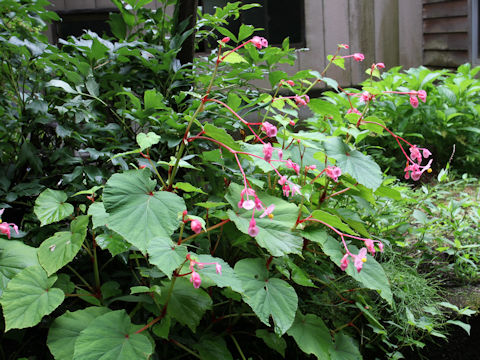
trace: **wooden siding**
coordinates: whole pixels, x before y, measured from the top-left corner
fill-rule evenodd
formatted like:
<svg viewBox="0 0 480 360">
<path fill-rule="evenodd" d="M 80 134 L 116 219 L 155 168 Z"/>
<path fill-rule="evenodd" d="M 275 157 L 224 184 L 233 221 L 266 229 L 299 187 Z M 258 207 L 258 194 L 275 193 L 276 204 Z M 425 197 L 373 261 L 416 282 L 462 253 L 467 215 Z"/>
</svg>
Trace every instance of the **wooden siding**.
<svg viewBox="0 0 480 360">
<path fill-rule="evenodd" d="M 454 68 L 470 60 L 470 49 L 471 47 L 469 37 L 470 26 L 469 9 L 469 0 L 463 0 L 447 1 L 443 0 L 424 0 L 423 3 L 423 61 L 424 65 L 432 67 L 445 67 Z"/>
</svg>

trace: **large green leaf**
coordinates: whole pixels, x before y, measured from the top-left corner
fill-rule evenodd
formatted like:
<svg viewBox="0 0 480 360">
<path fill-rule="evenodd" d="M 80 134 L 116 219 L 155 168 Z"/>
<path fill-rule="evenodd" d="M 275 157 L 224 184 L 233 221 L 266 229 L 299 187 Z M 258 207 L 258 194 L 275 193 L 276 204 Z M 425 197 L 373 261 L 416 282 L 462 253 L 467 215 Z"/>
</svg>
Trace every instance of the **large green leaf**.
<svg viewBox="0 0 480 360">
<path fill-rule="evenodd" d="M 135 332 L 142 327 L 137 325 L 132 324 L 128 315 L 124 310 L 118 310 L 109 312 L 98 317 L 91 321 L 87 326 L 80 334 L 75 342 L 73 360 L 133 360 L 148 359 L 153 352 L 152 345 L 148 337 L 140 333 Z"/>
<path fill-rule="evenodd" d="M 234 141 L 232 137 L 228 134 L 224 128 L 219 128 L 207 123 L 207 124 L 204 125 L 204 129 L 205 133 L 207 136 L 219 141 L 226 145 L 232 149 L 238 151 L 242 150 L 241 149 L 240 145 Z"/>
<path fill-rule="evenodd" d="M 301 350 L 307 354 L 311 354 L 316 355 L 317 359 L 326 360 L 330 359 L 329 353 L 329 349 L 332 345 L 332 342 L 329 330 L 324 323 L 321 318 L 313 314 L 302 315 L 299 311 L 295 317 L 295 321 L 292 326 L 288 331 L 287 334 L 293 337 Z"/>
<path fill-rule="evenodd" d="M 167 314 L 171 317 L 175 319 L 183 325 L 187 325 L 194 333 L 204 314 L 212 305 L 212 301 L 209 295 L 201 289 L 195 289 L 190 281 L 184 278 L 177 278 L 174 285 L 167 309 Z M 165 303 L 171 283 L 166 281 L 162 290 L 162 303 Z"/>
<path fill-rule="evenodd" d="M 88 215 L 91 215 L 92 217 L 93 228 L 101 227 L 106 225 L 108 221 L 108 214 L 106 213 L 105 208 L 103 202 L 100 201 L 96 201 L 90 205 L 88 209 Z"/>
<path fill-rule="evenodd" d="M 345 334 L 341 332 L 336 334 L 335 335 L 335 343 L 331 345 L 330 352 L 331 360 L 362 360 L 362 356 L 357 345 L 352 338 Z"/>
<path fill-rule="evenodd" d="M 350 234 L 356 234 L 349 226 L 342 222 L 342 221 L 338 216 L 334 215 L 322 210 L 316 210 L 312 213 L 312 217 L 314 218 L 322 221 L 342 232 L 344 232 Z"/>
<path fill-rule="evenodd" d="M 55 320 L 50 327 L 47 340 L 47 344 L 55 359 L 60 360 L 69 360 L 73 359 L 75 342 L 82 331 L 96 318 L 110 311 L 108 308 L 102 307 L 91 307 L 73 312 L 68 311 L 56 319 Z"/>
<path fill-rule="evenodd" d="M 358 281 L 366 288 L 376 290 L 378 291 L 380 296 L 390 304 L 392 304 L 393 299 L 389 282 L 381 265 L 371 256 L 367 254 L 367 260 L 364 264 L 360 273 L 358 273 L 351 260 L 346 270 L 346 273 L 353 278 Z M 315 228 L 314 230 L 304 231 L 303 236 L 310 240 L 319 244 L 324 252 L 336 265 L 340 267 L 342 257 L 344 256 L 344 252 L 343 245 L 341 245 L 340 239 L 336 239 L 326 234 L 326 232 Z M 354 245 L 349 245 L 349 249 L 353 254 L 357 254 L 359 250 Z"/>
<path fill-rule="evenodd" d="M 64 301 L 64 295 L 63 291 L 57 288 L 51 288 L 57 278 L 56 276 L 48 277 L 42 267 L 38 266 L 32 266 L 24 269 L 17 274 L 8 284 L 0 300 L 3 308 L 3 312 L 5 320 L 5 331 L 15 328 L 24 328 L 33 326 L 37 324 L 41 321 L 42 317 L 49 314 L 57 308 Z"/>
<path fill-rule="evenodd" d="M 269 317 L 272 316 L 275 326 L 275 332 L 281 336 L 289 329 L 293 322 L 298 305 L 298 298 L 294 289 L 286 281 L 276 278 L 269 278 L 265 263 L 262 259 L 244 259 L 237 262 L 234 269 L 241 282 L 244 289 L 243 299 L 253 310 L 262 322 L 269 326 Z"/>
<path fill-rule="evenodd" d="M 98 246 L 103 250 L 108 250 L 113 257 L 119 254 L 129 250 L 131 246 L 122 236 L 110 230 L 106 229 L 104 233 L 97 235 L 95 239 Z"/>
<path fill-rule="evenodd" d="M 0 239 L 0 297 L 5 289 L 9 281 L 18 273 L 26 267 L 35 266 L 39 265 L 37 255 L 37 249 L 24 244 L 18 241 Z"/>
<path fill-rule="evenodd" d="M 45 240 L 40 246 L 38 250 L 38 256 L 39 262 L 49 276 L 54 273 L 65 265 L 72 261 L 80 249 L 82 245 L 86 235 L 87 226 L 89 221 L 89 216 L 84 215 L 76 218 L 71 224 L 71 231 L 56 232 L 52 237 Z"/>
<path fill-rule="evenodd" d="M 376 162 L 369 156 L 364 154 L 357 150 L 352 149 L 338 137 L 334 137 L 325 141 L 324 144 L 326 155 L 338 161 L 336 164 L 342 171 L 348 173 L 359 183 L 374 191 L 382 184 L 382 171 Z"/>
<path fill-rule="evenodd" d="M 280 338 L 277 334 L 267 331 L 269 330 L 263 329 L 257 329 L 255 333 L 255 335 L 259 338 L 263 339 L 266 345 L 270 348 L 276 351 L 281 354 L 284 359 L 285 356 L 285 351 L 287 347 L 286 341 L 281 336 Z"/>
<path fill-rule="evenodd" d="M 67 195 L 62 191 L 46 189 L 38 196 L 35 202 L 34 212 L 40 221 L 42 226 L 59 221 L 69 216 L 73 213 L 74 207 L 70 204 L 65 202 L 67 199 Z"/>
<path fill-rule="evenodd" d="M 226 344 L 225 340 L 221 337 L 216 337 L 204 335 L 194 346 L 199 352 L 201 359 L 216 360 L 232 360 L 233 358 Z"/>
<path fill-rule="evenodd" d="M 104 206 L 109 215 L 107 227 L 122 235 L 127 241 L 144 253 L 146 252 L 158 258 L 160 253 L 166 246 L 174 246 L 170 237 L 180 224 L 181 213 L 186 209 L 183 199 L 175 194 L 165 191 L 154 192 L 156 182 L 150 179 L 150 172 L 141 170 L 134 170 L 119 174 L 115 174 L 108 180 L 103 193 Z"/>
<path fill-rule="evenodd" d="M 256 215 L 255 219 L 259 232 L 255 238 L 258 244 L 269 251 L 272 256 L 282 256 L 291 253 L 300 254 L 303 244 L 303 239 L 295 232 L 291 230 L 294 226 L 296 222 L 299 208 L 295 205 L 277 197 L 274 197 L 258 191 L 257 195 L 266 206 L 273 204 L 275 205 L 274 218 L 270 219 L 269 217 L 259 218 L 262 212 L 256 211 Z M 238 204 L 243 187 L 237 184 L 231 183 L 226 198 L 236 211 L 228 210 L 228 217 L 234 222 L 238 229 L 244 233 L 248 234 L 249 223 L 251 218 L 252 210 L 239 209 Z"/>
</svg>

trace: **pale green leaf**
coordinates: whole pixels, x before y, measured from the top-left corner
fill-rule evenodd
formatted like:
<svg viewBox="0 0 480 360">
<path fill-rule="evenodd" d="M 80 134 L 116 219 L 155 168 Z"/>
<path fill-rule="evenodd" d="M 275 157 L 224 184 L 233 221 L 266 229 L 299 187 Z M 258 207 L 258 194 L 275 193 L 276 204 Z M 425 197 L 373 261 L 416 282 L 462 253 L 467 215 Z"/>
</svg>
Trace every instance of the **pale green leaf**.
<svg viewBox="0 0 480 360">
<path fill-rule="evenodd" d="M 81 331 L 75 343 L 73 360 L 133 360 L 148 359 L 153 351 L 152 345 L 148 337 L 141 333 L 137 334 L 136 332 L 141 326 L 132 324 L 128 315 L 123 309 L 116 311 L 112 311 L 97 317 L 90 322 L 85 329 Z"/>
<path fill-rule="evenodd" d="M 153 132 L 148 132 L 147 134 L 143 133 L 139 133 L 136 137 L 136 140 L 142 151 L 155 145 L 160 141 L 161 137 Z"/>
<path fill-rule="evenodd" d="M 277 334 L 282 335 L 289 329 L 294 320 L 298 304 L 298 298 L 294 289 L 286 281 L 276 278 L 270 278 L 263 259 L 243 259 L 237 262 L 234 269 L 242 284 L 244 290 L 243 299 L 252 309 L 263 323 L 269 326 L 269 318 L 272 316 Z"/>
<path fill-rule="evenodd" d="M 31 266 L 20 271 L 8 284 L 0 300 L 3 310 L 5 321 L 5 331 L 15 328 L 20 329 L 34 326 L 40 322 L 43 316 L 48 315 L 58 307 L 64 300 L 64 294 L 62 290 L 52 287 L 58 277 L 54 276 L 49 278 L 41 266 Z"/>
<path fill-rule="evenodd" d="M 308 314 L 304 315 L 299 312 L 296 313 L 295 321 L 291 327 L 286 333 L 294 338 L 299 348 L 305 353 L 314 355 L 321 360 L 326 360 L 330 359 L 329 353 L 329 349 L 332 344 L 330 332 L 320 317 L 313 314 Z"/>
<path fill-rule="evenodd" d="M 340 332 L 335 334 L 335 343 L 330 346 L 330 352 L 331 360 L 362 360 L 362 356 L 357 345 L 352 338 L 342 332 Z"/>
<path fill-rule="evenodd" d="M 41 221 L 41 226 L 56 222 L 66 218 L 72 214 L 74 210 L 73 206 L 65 201 L 67 200 L 67 195 L 63 191 L 59 191 L 48 189 L 46 189 L 38 196 L 35 202 L 34 212 L 39 220 Z"/>
</svg>

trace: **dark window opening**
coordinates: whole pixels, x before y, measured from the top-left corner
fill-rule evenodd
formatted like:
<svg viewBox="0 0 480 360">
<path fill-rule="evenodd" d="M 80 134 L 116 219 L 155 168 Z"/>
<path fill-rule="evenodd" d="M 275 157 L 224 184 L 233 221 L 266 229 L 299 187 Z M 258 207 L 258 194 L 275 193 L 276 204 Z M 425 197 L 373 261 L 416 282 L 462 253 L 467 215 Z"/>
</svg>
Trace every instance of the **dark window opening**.
<svg viewBox="0 0 480 360">
<path fill-rule="evenodd" d="M 109 15 L 113 10 L 101 9 L 97 10 L 89 10 L 69 12 L 59 12 L 58 14 L 62 20 L 61 22 L 56 22 L 53 26 L 53 39 L 56 44 L 59 39 L 66 39 L 70 36 L 74 36 L 77 37 L 82 35 L 86 29 L 96 33 L 100 36 L 106 35 L 110 37 L 113 36 L 109 25 L 107 21 L 109 20 Z"/>
<path fill-rule="evenodd" d="M 236 35 L 241 24 L 253 25 L 256 28 L 263 28 L 264 30 L 256 32 L 255 35 L 266 37 L 270 44 L 275 45 L 281 44 L 286 37 L 289 37 L 291 46 L 298 47 L 305 47 L 304 0 L 242 0 L 243 4 L 252 3 L 258 3 L 262 7 L 253 8 L 242 12 L 240 18 L 234 21 L 231 21 L 227 28 Z M 203 8 L 204 12 L 213 14 L 215 11 L 215 7 L 222 7 L 226 5 L 227 0 L 201 0 L 200 4 Z"/>
</svg>

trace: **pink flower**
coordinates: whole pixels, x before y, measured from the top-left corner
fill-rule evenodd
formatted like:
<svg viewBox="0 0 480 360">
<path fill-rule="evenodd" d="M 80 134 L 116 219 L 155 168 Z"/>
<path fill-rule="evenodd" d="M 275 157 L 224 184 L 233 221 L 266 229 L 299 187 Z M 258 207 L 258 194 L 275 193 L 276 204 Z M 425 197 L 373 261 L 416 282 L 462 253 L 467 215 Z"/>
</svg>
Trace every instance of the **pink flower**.
<svg viewBox="0 0 480 360">
<path fill-rule="evenodd" d="M 365 91 L 361 94 L 360 99 L 361 101 L 365 103 L 367 103 L 372 100 L 374 96 L 368 92 L 366 91 Z"/>
<path fill-rule="evenodd" d="M 17 235 L 19 234 L 18 227 L 16 224 L 12 223 L 2 222 L 1 218 L 0 220 L 0 233 L 3 234 L 7 235 L 8 239 L 10 239 L 11 235 L 11 231 L 10 227 L 13 227 L 14 230 Z M 5 209 L 1 209 L 0 212 L 0 218 L 3 213 Z"/>
<path fill-rule="evenodd" d="M 420 149 L 415 145 L 414 145 L 410 147 L 410 155 L 412 160 L 416 160 L 419 164 L 422 162 L 422 157 L 420 153 Z"/>
<path fill-rule="evenodd" d="M 273 148 L 270 143 L 265 143 L 263 146 L 264 159 L 268 162 L 271 160 L 273 151 Z"/>
<path fill-rule="evenodd" d="M 293 97 L 295 101 L 298 106 L 304 106 L 308 104 L 310 99 L 308 95 L 304 95 L 300 96 L 297 95 Z"/>
<path fill-rule="evenodd" d="M 268 137 L 275 137 L 277 134 L 277 128 L 273 125 L 267 122 L 263 122 L 262 125 L 262 130 L 266 133 Z"/>
<path fill-rule="evenodd" d="M 261 49 L 263 47 L 268 47 L 268 42 L 265 38 L 257 36 L 255 36 L 249 41 L 253 44 L 259 49 Z"/>
<path fill-rule="evenodd" d="M 345 44 L 341 43 L 343 44 L 338 44 L 338 47 L 341 48 L 345 49 L 349 49 L 349 45 L 347 44 Z"/>
<path fill-rule="evenodd" d="M 425 148 L 422 149 L 423 157 L 426 158 L 427 158 L 433 154 L 427 149 Z"/>
<path fill-rule="evenodd" d="M 191 227 L 192 231 L 193 231 L 197 234 L 201 232 L 202 230 L 202 226 L 200 222 L 201 221 L 196 220 L 192 220 L 191 223 Z"/>
<path fill-rule="evenodd" d="M 199 274 L 197 272 L 193 271 L 192 272 L 190 278 L 190 283 L 191 281 L 194 287 L 194 288 L 198 289 L 200 287 L 201 283 L 201 278 Z"/>
<path fill-rule="evenodd" d="M 378 243 L 379 251 L 382 252 L 383 252 L 384 248 L 384 246 L 382 242 L 378 242 L 377 245 Z"/>
<path fill-rule="evenodd" d="M 253 215 L 252 217 L 249 224 L 248 233 L 250 236 L 255 237 L 257 234 L 258 236 L 259 230 L 257 226 L 256 227 L 256 222 L 254 218 L 253 219 Z"/>
<path fill-rule="evenodd" d="M 357 114 L 361 116 L 362 115 L 362 111 L 361 113 L 358 109 L 354 108 L 350 108 L 347 112 L 347 114 L 353 113 Z"/>
<path fill-rule="evenodd" d="M 412 94 L 411 96 L 410 94 L 410 103 L 413 108 L 417 108 L 419 104 L 417 96 Z"/>
<path fill-rule="evenodd" d="M 418 97 L 421 101 L 425 103 L 426 102 L 427 94 L 425 90 L 419 90 L 417 93 Z"/>
<path fill-rule="evenodd" d="M 384 63 L 381 62 L 379 63 L 374 64 L 374 67 L 377 68 L 383 68 L 381 69 L 385 68 L 385 67 Z"/>
<path fill-rule="evenodd" d="M 291 182 L 289 182 L 291 191 L 292 191 L 292 196 L 294 196 L 296 194 L 301 194 L 300 187 L 299 185 L 298 187 L 298 185 Z"/>
<path fill-rule="evenodd" d="M 254 201 L 252 200 L 247 200 L 242 203 L 242 207 L 246 210 L 252 210 L 256 206 Z"/>
<path fill-rule="evenodd" d="M 283 151 L 280 149 L 277 150 L 277 151 L 279 159 L 282 160 L 283 158 Z"/>
<path fill-rule="evenodd" d="M 289 197 L 290 193 L 290 186 L 288 184 L 284 184 L 286 185 L 283 185 L 282 189 L 283 193 L 284 196 Z"/>
<path fill-rule="evenodd" d="M 336 182 L 338 182 L 338 177 L 341 176 L 342 171 L 341 170 L 339 167 L 333 166 L 335 167 L 328 166 L 326 169 L 326 175 L 332 179 Z"/>
<path fill-rule="evenodd" d="M 260 218 L 262 218 L 266 216 L 267 216 L 271 217 L 270 216 L 274 210 L 275 206 L 276 205 L 272 204 L 266 208 L 264 212 L 260 215 Z"/>
<path fill-rule="evenodd" d="M 367 248 L 363 247 L 359 252 L 358 255 L 354 255 L 354 264 L 357 270 L 357 272 L 360 272 L 363 266 L 363 262 L 364 264 L 367 260 L 366 256 L 367 252 Z"/>
<path fill-rule="evenodd" d="M 341 270 L 345 271 L 347 269 L 349 262 L 349 255 L 348 253 L 344 255 L 341 261 L 341 266 L 340 264 Z"/>
<path fill-rule="evenodd" d="M 285 176 L 281 176 L 279 180 L 278 179 L 278 184 L 283 186 L 287 182 L 287 178 Z"/>
<path fill-rule="evenodd" d="M 218 263 L 217 262 L 215 266 L 216 268 L 216 273 L 220 275 L 222 275 L 222 268 L 220 264 Z"/>
<path fill-rule="evenodd" d="M 354 53 L 353 56 L 354 60 L 358 62 L 359 62 L 363 61 L 365 57 L 364 56 L 362 53 Z"/>
<path fill-rule="evenodd" d="M 295 121 L 294 120 L 290 120 L 289 123 L 291 126 L 295 126 Z"/>
<path fill-rule="evenodd" d="M 294 86 L 296 84 L 291 80 L 287 80 L 286 83 L 291 86 Z"/>
<path fill-rule="evenodd" d="M 300 168 L 298 164 L 295 163 L 289 159 L 288 159 L 286 163 L 287 168 L 290 168 L 294 170 L 297 174 L 298 176 L 299 174 Z"/>
<path fill-rule="evenodd" d="M 369 252 L 373 255 L 375 254 L 375 249 L 373 240 L 369 239 L 366 239 L 365 241 L 365 245 Z"/>
</svg>

